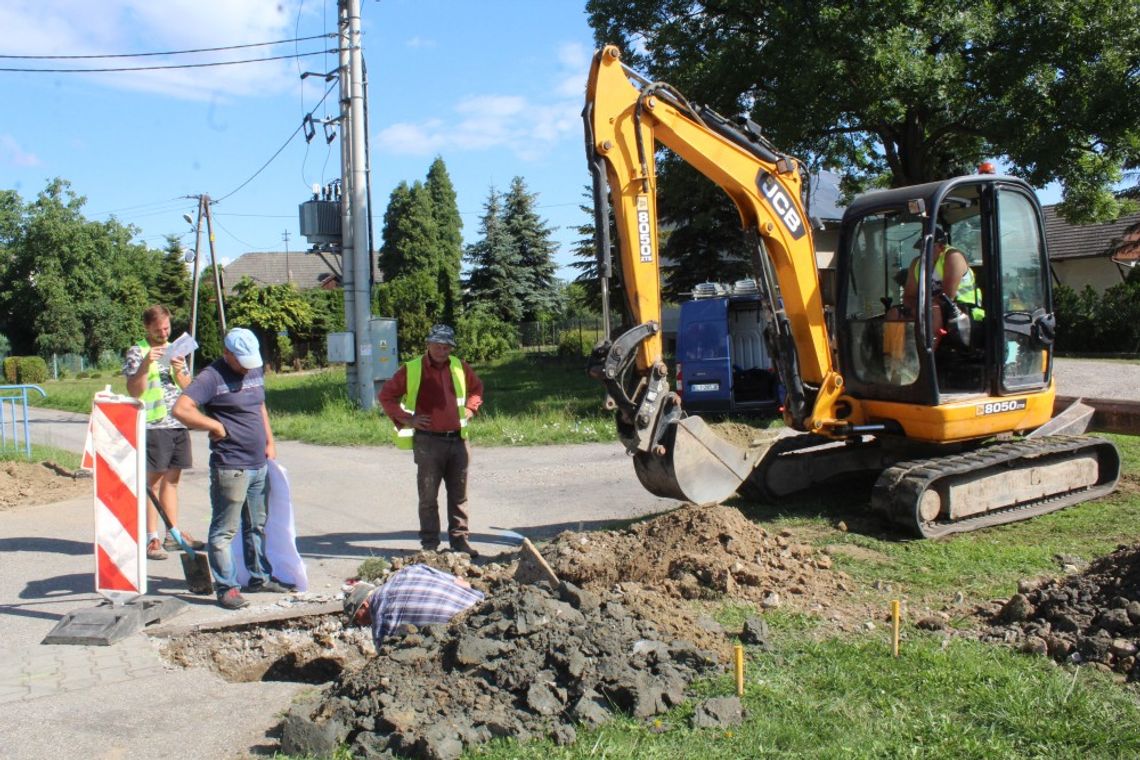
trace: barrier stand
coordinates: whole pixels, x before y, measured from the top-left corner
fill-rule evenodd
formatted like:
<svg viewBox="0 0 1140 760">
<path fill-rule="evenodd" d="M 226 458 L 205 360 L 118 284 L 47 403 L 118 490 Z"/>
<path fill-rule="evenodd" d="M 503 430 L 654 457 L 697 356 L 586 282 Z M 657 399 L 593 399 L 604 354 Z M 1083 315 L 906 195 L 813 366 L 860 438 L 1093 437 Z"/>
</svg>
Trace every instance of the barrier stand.
<svg viewBox="0 0 1140 760">
<path fill-rule="evenodd" d="M 132 397 L 113 394 L 109 386 L 94 397 L 90 427 L 94 477 L 94 519 L 95 527 L 94 556 L 95 590 L 106 599 L 98 607 L 68 613 L 43 640 L 44 644 L 110 645 L 154 622 L 172 617 L 186 609 L 186 603 L 173 597 L 146 597 L 147 585 L 145 542 L 146 475 L 145 468 L 145 416 L 142 403 Z"/>
</svg>

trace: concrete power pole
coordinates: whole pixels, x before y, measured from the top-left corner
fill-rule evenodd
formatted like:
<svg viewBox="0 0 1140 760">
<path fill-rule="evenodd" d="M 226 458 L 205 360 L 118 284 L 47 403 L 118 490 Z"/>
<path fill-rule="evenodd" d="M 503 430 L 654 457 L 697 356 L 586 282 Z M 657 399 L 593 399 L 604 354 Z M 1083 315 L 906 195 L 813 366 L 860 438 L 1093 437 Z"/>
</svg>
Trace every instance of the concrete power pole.
<svg viewBox="0 0 1140 760">
<path fill-rule="evenodd" d="M 348 395 L 362 408 L 368 410 L 374 407 L 372 348 L 370 338 L 371 291 L 371 254 L 368 230 L 369 211 L 366 179 L 368 168 L 366 164 L 363 77 L 359 0 L 338 0 L 341 125 L 341 154 L 342 184 L 346 187 L 342 205 L 342 278 L 345 300 L 346 330 L 354 335 L 354 362 L 347 364 Z"/>
</svg>

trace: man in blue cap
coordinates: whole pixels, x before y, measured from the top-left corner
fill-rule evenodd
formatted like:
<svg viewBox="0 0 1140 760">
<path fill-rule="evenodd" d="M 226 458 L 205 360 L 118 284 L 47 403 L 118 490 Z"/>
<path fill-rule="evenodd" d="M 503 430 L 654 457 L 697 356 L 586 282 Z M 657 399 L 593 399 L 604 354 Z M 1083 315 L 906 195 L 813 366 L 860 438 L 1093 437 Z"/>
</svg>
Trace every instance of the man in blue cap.
<svg viewBox="0 0 1140 760">
<path fill-rule="evenodd" d="M 210 492 L 212 515 L 208 538 L 209 558 L 219 604 L 226 609 L 239 609 L 249 604 L 242 595 L 231 553 L 231 543 L 241 520 L 244 542 L 244 560 L 250 575 L 248 591 L 284 593 L 290 590 L 274 580 L 265 549 L 267 459 L 275 459 L 275 445 L 265 404 L 263 365 L 257 337 L 247 328 L 234 328 L 225 336 L 223 357 L 202 370 L 183 392 L 173 409 L 173 416 L 189 428 L 207 430 L 210 441 Z"/>
<path fill-rule="evenodd" d="M 447 494 L 448 537 L 452 550 L 478 556 L 468 541 L 467 476 L 470 453 L 468 442 L 468 422 L 482 405 L 483 383 L 467 363 L 452 355 L 456 343 L 454 330 L 446 325 L 434 325 L 428 336 L 426 353 L 402 366 L 382 387 L 378 395 L 379 402 L 395 426 L 397 448 L 413 450 L 417 471 L 419 536 L 422 548 L 430 552 L 438 549 L 440 538 L 440 522 L 438 496 L 440 482 L 445 483 Z"/>
</svg>

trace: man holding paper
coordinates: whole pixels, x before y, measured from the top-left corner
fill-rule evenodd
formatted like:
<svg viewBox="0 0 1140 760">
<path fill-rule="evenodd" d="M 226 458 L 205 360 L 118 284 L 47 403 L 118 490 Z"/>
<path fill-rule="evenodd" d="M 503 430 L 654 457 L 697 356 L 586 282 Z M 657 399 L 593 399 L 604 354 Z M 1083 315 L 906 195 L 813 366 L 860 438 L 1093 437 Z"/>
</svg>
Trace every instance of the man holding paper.
<svg viewBox="0 0 1140 760">
<path fill-rule="evenodd" d="M 161 305 L 153 305 L 142 314 L 146 338 L 128 349 L 122 369 L 130 395 L 143 401 L 146 415 L 147 485 L 153 490 L 174 527 L 178 527 L 178 488 L 182 470 L 193 466 L 189 430 L 169 413 L 191 379 L 185 356 L 198 347 L 189 335 L 184 334 L 173 344 L 168 343 L 171 330 L 169 309 Z M 168 557 L 163 549 L 176 550 L 172 537 L 167 536 L 166 544 L 160 539 L 158 513 L 148 500 L 147 517 L 147 557 L 152 561 Z M 182 529 L 182 537 L 196 549 L 205 546 Z"/>
</svg>

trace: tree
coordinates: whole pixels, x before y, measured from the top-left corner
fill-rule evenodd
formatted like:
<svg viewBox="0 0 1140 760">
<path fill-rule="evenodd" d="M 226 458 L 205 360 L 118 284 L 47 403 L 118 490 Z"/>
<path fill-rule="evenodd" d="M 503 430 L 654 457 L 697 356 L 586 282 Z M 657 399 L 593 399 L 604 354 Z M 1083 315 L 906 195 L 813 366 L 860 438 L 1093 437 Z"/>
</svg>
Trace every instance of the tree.
<svg viewBox="0 0 1140 760">
<path fill-rule="evenodd" d="M 504 200 L 502 217 L 504 228 L 514 250 L 521 284 L 522 316 L 524 321 L 533 321 L 549 316 L 558 309 L 558 294 L 553 257 L 556 245 L 551 239 L 552 231 L 536 212 L 537 194 L 529 193 L 522 177 L 515 176 Z"/>
<path fill-rule="evenodd" d="M 520 268 L 519 253 L 510 236 L 502 217 L 500 196 L 492 185 L 484 206 L 484 214 L 481 221 L 481 239 L 466 248 L 465 257 L 472 265 L 466 283 L 466 304 L 469 308 L 474 304 L 482 304 L 497 318 L 510 324 L 516 324 L 522 320 L 524 311 L 523 292 L 525 285 Z"/>
<path fill-rule="evenodd" d="M 189 329 L 190 302 L 191 296 L 191 279 L 186 267 L 182 247 L 176 237 L 168 236 L 166 250 L 150 298 L 153 302 L 165 305 L 171 312 L 172 335 L 176 336 Z"/>
<path fill-rule="evenodd" d="M 66 180 L 53 179 L 31 204 L 24 206 L 8 193 L 0 201 L 0 240 L 3 244 L 3 260 L 0 266 L 0 329 L 11 339 L 13 351 L 20 354 L 78 353 L 96 362 L 110 354 L 119 354 L 139 337 L 138 320 L 147 302 L 147 293 L 158 273 L 161 254 L 131 242 L 136 230 L 113 219 L 107 222 L 88 221 L 81 214 L 85 199 L 74 193 Z"/>
<path fill-rule="evenodd" d="M 398 278 L 383 283 L 376 289 L 376 313 L 389 314 L 397 316 L 397 335 L 400 357 L 405 360 L 415 357 L 423 352 L 427 335 L 437 319 L 435 309 L 436 301 L 431 297 L 437 294 L 437 284 L 430 271 L 422 270 L 407 273 Z"/>
<path fill-rule="evenodd" d="M 463 245 L 461 232 L 462 224 L 456 201 L 456 193 L 442 158 L 437 156 L 429 168 L 426 185 L 430 201 L 435 230 L 438 261 L 437 286 L 442 302 L 441 320 L 450 325 L 455 325 L 461 305 L 460 271 L 463 252 Z"/>
<path fill-rule="evenodd" d="M 828 0 L 798 3 L 757 3 L 744 0 L 588 0 L 587 8 L 596 41 L 618 43 L 627 62 L 725 114 L 750 116 L 780 149 L 844 168 L 846 187 L 856 190 L 883 183 L 899 186 L 946 178 L 972 170 L 983 159 L 1000 159 L 1037 188 L 1057 180 L 1064 188 L 1063 214 L 1073 223 L 1115 218 L 1123 206 L 1110 190 L 1124 170 L 1140 166 L 1140 85 L 1135 51 L 1140 50 L 1140 0 L 1098 1 L 1042 0 L 1029 7 L 1011 0 L 988 3 Z"/>
<path fill-rule="evenodd" d="M 436 244 L 437 236 L 430 195 L 423 183 L 417 181 L 410 187 L 402 181 L 392 193 L 385 214 L 379 262 L 385 280 L 396 279 L 409 272 L 428 271 L 435 280 L 439 267 Z M 435 290 L 438 299 L 438 286 Z"/>
<path fill-rule="evenodd" d="M 309 330 L 313 319 L 313 311 L 309 303 L 301 295 L 295 284 L 288 283 L 258 287 L 250 277 L 244 277 L 234 288 L 226 309 L 227 325 L 248 327 L 256 333 L 272 364 L 280 371 L 279 335 L 296 335 L 300 332 Z"/>
</svg>

